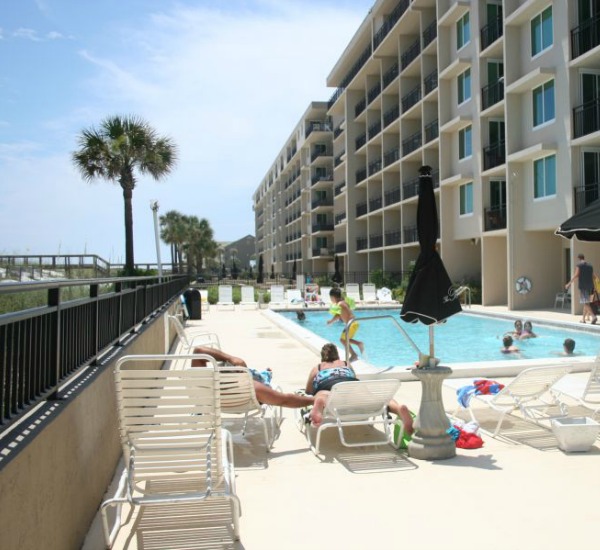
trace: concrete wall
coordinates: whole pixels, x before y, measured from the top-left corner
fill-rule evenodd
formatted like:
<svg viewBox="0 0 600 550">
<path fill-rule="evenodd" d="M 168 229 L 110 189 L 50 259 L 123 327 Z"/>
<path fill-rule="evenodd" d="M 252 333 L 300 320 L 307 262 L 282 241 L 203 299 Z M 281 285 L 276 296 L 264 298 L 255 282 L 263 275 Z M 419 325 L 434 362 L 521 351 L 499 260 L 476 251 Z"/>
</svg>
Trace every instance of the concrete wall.
<svg viewBox="0 0 600 550">
<path fill-rule="evenodd" d="M 121 454 L 118 432 L 113 372 L 114 363 L 121 354 L 102 367 L 102 371 L 91 382 L 57 405 L 54 411 L 32 431 L 40 431 L 0 471 L 0 545 L 3 549 L 36 550 L 64 550 L 80 548 L 112 477 Z M 123 354 L 165 353 L 165 316 L 160 316 L 154 320 L 123 350 Z M 176 334 L 171 331 L 171 343 Z"/>
</svg>

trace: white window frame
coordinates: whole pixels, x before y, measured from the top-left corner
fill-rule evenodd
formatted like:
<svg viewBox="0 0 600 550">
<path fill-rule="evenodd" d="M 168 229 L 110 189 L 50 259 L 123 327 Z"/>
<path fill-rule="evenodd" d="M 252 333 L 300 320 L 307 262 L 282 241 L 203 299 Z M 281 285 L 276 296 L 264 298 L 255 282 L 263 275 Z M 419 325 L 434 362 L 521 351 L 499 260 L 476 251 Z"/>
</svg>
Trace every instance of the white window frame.
<svg viewBox="0 0 600 550">
<path fill-rule="evenodd" d="M 556 198 L 557 194 L 556 183 L 557 185 L 557 156 L 555 152 L 553 154 L 538 158 L 534 160 L 532 165 L 533 173 L 533 190 L 533 199 L 535 202 L 540 201 Z M 544 194 L 537 197 L 535 196 L 536 190 L 536 172 L 535 168 L 537 162 L 543 162 L 552 157 L 554 157 L 555 175 L 554 173 L 555 189 L 553 194 L 547 194 L 546 185 L 546 171 L 544 168 Z"/>
<path fill-rule="evenodd" d="M 541 49 L 537 52 L 533 52 L 533 44 L 531 44 L 533 40 L 533 35 L 530 36 L 530 44 L 532 48 L 531 54 L 531 58 L 534 59 L 541 55 L 553 47 L 554 43 L 554 31 L 553 27 L 554 19 L 553 6 L 549 5 L 533 17 L 531 19 L 529 28 L 531 34 L 533 24 L 536 19 L 539 19 L 540 29 L 542 24 L 542 16 L 549 8 L 551 11 L 551 22 L 552 36 L 550 44 L 544 48 L 541 44 Z M 543 35 L 542 37 L 542 43 L 543 41 Z"/>
<path fill-rule="evenodd" d="M 465 127 L 460 129 L 458 133 L 459 146 L 458 149 L 458 157 L 459 161 L 462 161 L 471 158 L 473 153 L 472 134 L 473 128 L 471 124 Z M 471 131 L 469 132 L 470 138 L 470 153 L 466 155 L 466 141 L 464 145 L 465 156 L 461 157 L 460 154 L 461 143 L 465 137 L 467 129 Z"/>
<path fill-rule="evenodd" d="M 471 69 L 470 67 L 464 71 L 457 76 L 457 100 L 459 106 L 471 100 L 472 96 L 472 84 Z M 468 78 L 469 84 L 468 88 L 465 88 L 465 76 L 468 72 Z M 462 101 L 461 100 L 461 91 L 463 96 Z M 466 95 L 468 92 L 468 96 Z"/>
<path fill-rule="evenodd" d="M 555 79 L 551 79 L 533 89 L 531 93 L 532 103 L 532 128 L 536 130 L 549 124 L 555 122 L 556 118 L 556 84 Z M 554 88 L 554 117 L 550 119 L 546 120 L 542 120 L 539 124 L 535 124 L 535 107 L 534 94 L 537 90 L 542 89 L 542 101 L 544 98 L 544 87 L 550 83 L 552 83 Z M 546 115 L 545 114 L 545 104 L 542 105 L 542 116 Z"/>
<path fill-rule="evenodd" d="M 459 186 L 459 206 L 458 210 L 460 218 L 466 217 L 473 216 L 474 212 L 474 198 L 473 194 L 474 192 L 473 181 L 465 183 Z M 471 210 L 463 212 L 461 211 L 462 205 L 462 195 L 464 190 L 466 194 L 466 189 L 470 189 L 470 206 Z M 469 206 L 466 195 L 465 198 L 465 209 Z"/>
<path fill-rule="evenodd" d="M 457 52 L 471 42 L 471 29 L 470 12 L 468 11 L 456 22 L 457 41 L 456 39 Z M 465 19 L 468 19 L 468 39 L 465 41 L 464 31 L 465 27 Z M 462 35 L 462 41 L 459 45 L 459 35 Z"/>
</svg>

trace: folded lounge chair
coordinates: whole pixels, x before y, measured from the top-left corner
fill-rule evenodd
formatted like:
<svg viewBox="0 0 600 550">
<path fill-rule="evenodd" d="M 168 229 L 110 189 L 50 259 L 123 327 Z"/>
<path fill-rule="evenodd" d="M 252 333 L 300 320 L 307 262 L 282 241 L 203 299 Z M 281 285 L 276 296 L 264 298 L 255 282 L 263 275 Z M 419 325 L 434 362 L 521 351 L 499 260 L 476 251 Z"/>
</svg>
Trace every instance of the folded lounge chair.
<svg viewBox="0 0 600 550">
<path fill-rule="evenodd" d="M 286 300 L 288 306 L 304 306 L 304 300 L 302 296 L 302 291 L 299 289 L 289 289 L 286 293 Z"/>
<path fill-rule="evenodd" d="M 235 309 L 235 305 L 233 301 L 233 294 L 231 285 L 218 285 L 218 294 L 217 309 Z"/>
<path fill-rule="evenodd" d="M 345 287 L 345 291 L 344 292 L 346 296 L 354 300 L 355 303 L 357 304 L 361 301 L 359 285 L 358 283 L 347 283 Z"/>
<path fill-rule="evenodd" d="M 332 302 L 331 301 L 330 292 L 332 287 L 321 287 L 320 290 L 320 301 L 326 306 L 331 306 Z"/>
<path fill-rule="evenodd" d="M 286 307 L 287 303 L 285 299 L 285 291 L 283 285 L 270 285 L 270 298 L 269 307 Z"/>
<path fill-rule="evenodd" d="M 500 391 L 494 394 L 473 395 L 467 409 L 472 420 L 478 422 L 471 404 L 474 400 L 480 401 L 499 413 L 500 417 L 491 437 L 496 437 L 506 416 L 516 410 L 520 411 L 524 419 L 538 424 L 542 421 L 565 417 L 568 413 L 565 405 L 550 390 L 558 381 L 568 374 L 570 367 L 563 365 L 548 366 L 528 368 L 522 371 Z M 456 390 L 473 383 L 473 379 L 448 379 L 444 381 L 444 385 Z M 552 409 L 559 410 L 558 414 L 551 414 Z"/>
<path fill-rule="evenodd" d="M 378 303 L 376 291 L 376 285 L 371 283 L 364 283 L 362 286 L 362 293 L 363 297 L 361 303 L 366 304 L 374 304 Z"/>
<path fill-rule="evenodd" d="M 244 309 L 254 309 L 258 308 L 258 303 L 255 298 L 255 294 L 254 287 L 247 285 L 249 286 L 241 286 L 241 296 L 240 307 Z"/>
<path fill-rule="evenodd" d="M 339 383 L 334 386 L 324 411 L 323 421 L 317 429 L 314 451 L 319 454 L 321 434 L 325 429 L 337 427 L 341 442 L 345 446 L 349 447 L 368 446 L 378 446 L 392 443 L 391 429 L 392 421 L 386 413 L 388 403 L 394 396 L 400 385 L 400 380 L 394 379 L 383 379 L 379 380 L 352 381 Z M 384 437 L 370 441 L 348 442 L 344 434 L 344 428 L 352 426 L 374 426 L 380 424 L 384 427 Z M 310 445 L 310 425 L 305 425 L 306 436 Z"/>
<path fill-rule="evenodd" d="M 158 505 L 174 505 L 185 503 L 203 502 L 199 519 L 207 526 L 225 526 L 233 531 L 235 540 L 239 540 L 240 504 L 235 492 L 235 478 L 231 435 L 221 427 L 219 395 L 219 374 L 211 357 L 203 355 L 214 367 L 180 370 L 126 370 L 121 367 L 128 361 L 165 361 L 166 355 L 126 356 L 117 361 L 115 373 L 120 435 L 125 465 L 115 496 L 103 502 L 101 508 L 106 545 L 111 548 L 121 526 L 121 507 L 125 502 L 133 506 Z M 113 526 L 109 523 L 108 508 L 116 506 L 116 516 Z M 174 522 L 178 514 L 174 507 Z"/>
<path fill-rule="evenodd" d="M 575 400 L 580 405 L 592 411 L 592 418 L 600 417 L 600 354 L 596 359 L 595 363 L 591 370 L 588 378 L 577 378 L 570 376 L 563 378 L 554 385 L 551 390 L 559 399 L 563 396 L 567 396 Z"/>
</svg>

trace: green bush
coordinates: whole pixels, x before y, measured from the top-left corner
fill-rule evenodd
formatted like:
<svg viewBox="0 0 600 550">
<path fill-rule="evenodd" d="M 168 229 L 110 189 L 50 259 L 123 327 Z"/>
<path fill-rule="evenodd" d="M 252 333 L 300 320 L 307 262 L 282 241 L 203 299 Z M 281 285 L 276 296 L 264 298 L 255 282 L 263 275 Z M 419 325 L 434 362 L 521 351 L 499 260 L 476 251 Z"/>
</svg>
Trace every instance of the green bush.
<svg viewBox="0 0 600 550">
<path fill-rule="evenodd" d="M 209 304 L 214 305 L 218 302 L 218 287 L 216 286 L 210 286 L 208 289 L 208 300 Z"/>
</svg>

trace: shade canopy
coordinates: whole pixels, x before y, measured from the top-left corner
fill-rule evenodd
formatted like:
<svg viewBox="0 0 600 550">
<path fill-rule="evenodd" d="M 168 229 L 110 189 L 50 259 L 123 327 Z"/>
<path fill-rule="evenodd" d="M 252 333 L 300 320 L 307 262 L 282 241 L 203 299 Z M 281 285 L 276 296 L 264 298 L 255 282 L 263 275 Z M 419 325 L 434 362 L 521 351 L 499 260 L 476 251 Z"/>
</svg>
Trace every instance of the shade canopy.
<svg viewBox="0 0 600 550">
<path fill-rule="evenodd" d="M 575 236 L 578 240 L 585 241 L 600 241 L 600 200 L 596 200 L 581 211 L 562 223 L 554 234 L 570 239 Z"/>
<path fill-rule="evenodd" d="M 420 252 L 410 278 L 401 312 L 401 318 L 407 322 L 420 322 L 427 325 L 442 321 L 462 310 L 458 297 L 453 293 L 453 286 L 441 259 L 436 249 L 436 244 L 438 233 L 438 218 L 430 166 L 424 166 L 420 168 L 418 205 L 417 210 L 417 229 L 420 247 Z"/>
</svg>

